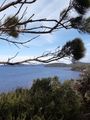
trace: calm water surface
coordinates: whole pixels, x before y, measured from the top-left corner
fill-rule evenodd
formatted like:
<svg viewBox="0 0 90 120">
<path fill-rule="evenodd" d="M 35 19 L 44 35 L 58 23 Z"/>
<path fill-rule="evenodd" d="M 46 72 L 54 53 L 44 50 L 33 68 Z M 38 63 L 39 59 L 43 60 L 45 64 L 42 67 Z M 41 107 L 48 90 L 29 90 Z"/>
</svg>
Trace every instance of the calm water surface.
<svg viewBox="0 0 90 120">
<path fill-rule="evenodd" d="M 36 65 L 34 66 L 30 65 L 26 65 L 24 66 L 0 66 L 0 92 L 6 92 L 14 90 L 19 87 L 25 87 L 23 88 L 30 87 L 32 84 L 33 80 L 38 79 L 36 78 L 41 78 L 50 77 L 57 76 L 60 78 L 58 79 L 62 81 L 66 80 L 75 79 L 79 78 L 79 74 L 81 73 L 75 71 L 71 71 L 70 68 L 60 67 L 45 67 L 42 65 Z"/>
</svg>

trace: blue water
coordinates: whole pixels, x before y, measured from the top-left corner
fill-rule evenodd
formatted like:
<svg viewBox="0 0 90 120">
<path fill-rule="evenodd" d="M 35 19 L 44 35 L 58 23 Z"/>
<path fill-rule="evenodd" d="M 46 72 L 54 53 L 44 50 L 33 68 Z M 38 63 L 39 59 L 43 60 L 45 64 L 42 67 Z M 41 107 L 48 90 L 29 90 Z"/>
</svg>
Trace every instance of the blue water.
<svg viewBox="0 0 90 120">
<path fill-rule="evenodd" d="M 31 86 L 33 81 L 34 80 L 38 78 L 43 78 L 57 76 L 60 78 L 58 79 L 62 81 L 66 80 L 75 79 L 79 78 L 79 74 L 81 73 L 75 71 L 71 71 L 70 68 L 60 67 L 45 67 L 42 65 L 36 65 L 34 66 L 30 65 L 26 65 L 24 66 L 0 66 L 0 92 L 6 92 L 14 90 L 19 87 L 21 87 L 26 88 Z"/>
</svg>

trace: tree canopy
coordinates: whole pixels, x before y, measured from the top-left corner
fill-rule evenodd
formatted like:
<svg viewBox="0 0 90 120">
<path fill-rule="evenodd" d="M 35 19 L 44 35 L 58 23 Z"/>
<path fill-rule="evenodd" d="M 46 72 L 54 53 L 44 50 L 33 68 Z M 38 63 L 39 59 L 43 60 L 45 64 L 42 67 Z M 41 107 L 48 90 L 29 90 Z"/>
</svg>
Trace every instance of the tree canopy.
<svg viewBox="0 0 90 120">
<path fill-rule="evenodd" d="M 18 9 L 14 15 L 10 16 L 8 14 L 8 16 L 4 14 L 0 20 L 0 40 L 6 41 L 15 45 L 15 46 L 22 45 L 26 44 L 26 43 L 30 42 L 37 37 L 42 34 L 46 34 L 54 32 L 57 30 L 62 30 L 62 28 L 67 29 L 65 30 L 72 29 L 76 29 L 81 33 L 86 33 L 90 34 L 90 19 L 89 14 L 87 18 L 86 14 L 89 10 L 90 6 L 90 0 L 70 0 L 69 3 L 68 7 L 61 11 L 59 16 L 58 19 L 54 18 L 55 19 L 41 18 L 34 19 L 35 14 L 33 14 L 29 16 L 26 18 L 25 17 L 26 12 L 28 12 L 27 10 L 27 6 L 33 5 L 34 3 L 38 1 L 39 0 L 16 0 L 8 2 L 6 0 L 1 4 L 0 8 L 0 12 L 2 15 L 2 12 L 8 9 L 18 8 Z M 78 60 L 85 56 L 85 48 L 83 43 L 81 39 L 79 38 L 75 38 L 75 39 L 66 43 L 62 48 L 63 49 L 57 49 L 57 51 L 47 53 L 40 56 L 36 57 L 13 63 L 11 60 L 15 58 L 17 54 L 11 58 L 8 58 L 8 61 L 2 62 L 0 62 L 2 64 L 12 64 L 10 65 L 18 64 L 26 62 L 35 61 L 46 63 L 58 60 L 65 57 L 70 57 L 75 60 Z M 30 40 L 23 41 L 19 41 L 15 40 L 16 41 L 10 40 L 9 40 L 8 36 L 12 36 L 14 38 L 18 38 L 21 33 L 26 34 L 32 34 L 36 35 Z M 72 17 L 71 14 L 74 10 L 75 14 L 75 17 Z M 24 9 L 21 16 L 20 15 L 20 11 L 21 13 L 22 9 Z M 46 59 L 44 59 L 44 57 L 49 57 Z M 45 23 L 43 24 L 41 26 L 41 23 Z M 51 25 L 48 24 L 51 23 Z"/>
</svg>

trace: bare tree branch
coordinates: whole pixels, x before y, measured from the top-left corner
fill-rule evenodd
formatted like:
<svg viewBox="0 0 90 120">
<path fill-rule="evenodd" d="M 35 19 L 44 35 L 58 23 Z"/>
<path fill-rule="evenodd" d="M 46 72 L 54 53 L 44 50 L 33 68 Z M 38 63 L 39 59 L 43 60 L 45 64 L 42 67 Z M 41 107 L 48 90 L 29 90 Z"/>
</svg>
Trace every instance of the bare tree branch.
<svg viewBox="0 0 90 120">
<path fill-rule="evenodd" d="M 86 20 L 84 15 L 84 18 L 81 10 L 81 8 L 85 9 L 83 12 L 84 13 L 86 9 L 85 7 L 80 6 L 82 5 L 75 6 L 77 5 L 77 1 L 71 0 L 70 1 L 68 7 L 61 12 L 59 17 L 57 18 L 59 19 L 54 18 L 53 20 L 51 17 L 51 19 L 40 17 L 42 18 L 35 18 L 35 13 L 31 13 L 26 19 L 25 16 L 28 11 L 28 9 L 27 8 L 38 0 L 16 0 L 9 2 L 6 1 L 8 0 L 4 0 L 1 5 L 0 8 L 0 13 L 1 13 L 9 8 L 12 8 L 13 10 L 13 7 L 18 8 L 15 13 L 11 16 L 6 16 L 6 14 L 3 15 L 0 20 L 0 40 L 5 41 L 14 45 L 17 47 L 19 47 L 19 45 L 25 46 L 28 43 L 32 41 L 38 37 L 42 34 L 46 34 L 54 32 L 63 28 L 67 30 L 68 29 L 72 29 L 72 28 L 76 29 L 80 31 L 87 32 L 89 33 L 89 27 L 85 26 L 86 25 L 87 18 Z M 72 52 L 70 46 L 68 47 L 65 46 L 63 49 L 63 50 L 59 48 L 59 49 L 53 52 L 51 52 L 45 53 L 40 56 L 24 60 L 17 62 L 11 62 L 17 55 L 16 53 L 12 58 L 8 58 L 8 61 L 4 62 L 0 62 L 0 64 L 10 64 L 12 65 L 25 63 L 33 61 L 41 62 L 46 63 L 52 62 L 69 56 L 69 57 L 73 57 Z M 11 37 L 16 38 L 20 35 L 18 34 L 33 34 L 36 36 L 28 40 L 23 41 L 19 40 L 19 41 L 8 39 L 7 36 L 13 36 Z M 73 8 L 79 14 L 75 18 L 70 16 L 69 13 L 72 12 Z M 88 19 L 88 25 L 90 22 Z M 28 6 L 28 7 L 26 6 L 27 4 Z M 22 14 L 21 12 L 23 10 Z M 85 28 L 87 27 L 87 29 Z M 46 60 L 45 58 L 46 56 Z M 21 13 L 21 16 L 20 15 Z M 83 54 L 82 55 L 83 57 Z"/>
<path fill-rule="evenodd" d="M 33 1 L 28 2 L 25 0 L 22 2 L 22 0 L 18 0 L 11 2 L 5 5 L 3 4 L 4 5 L 0 7 L 0 12 L 3 11 L 8 8 L 12 6 L 14 6 L 18 4 L 31 4 L 37 1 L 35 0 L 31 0 Z"/>
<path fill-rule="evenodd" d="M 28 43 L 39 37 L 41 35 L 36 36 L 34 37 L 29 40 L 22 42 L 13 41 L 6 38 L 4 38 L 0 37 L 1 40 L 11 43 L 15 45 L 17 44 L 18 45 L 23 45 Z"/>
</svg>

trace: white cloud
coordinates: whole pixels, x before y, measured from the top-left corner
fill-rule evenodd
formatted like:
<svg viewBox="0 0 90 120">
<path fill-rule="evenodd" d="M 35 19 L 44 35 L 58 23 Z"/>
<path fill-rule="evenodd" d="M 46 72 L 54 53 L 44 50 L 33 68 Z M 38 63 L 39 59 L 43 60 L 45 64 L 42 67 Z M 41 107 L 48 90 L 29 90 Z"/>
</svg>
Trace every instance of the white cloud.
<svg viewBox="0 0 90 120">
<path fill-rule="evenodd" d="M 88 43 L 87 42 L 86 47 L 90 47 L 90 43 Z"/>
<path fill-rule="evenodd" d="M 37 0 L 36 3 L 33 4 L 28 7 L 27 14 L 25 16 L 26 19 L 27 17 L 32 15 L 34 12 L 35 14 L 33 18 L 35 19 L 43 17 L 43 18 L 47 17 L 48 18 L 57 18 L 58 20 L 60 12 L 61 11 L 68 6 L 68 4 L 70 0 Z M 33 47 L 34 47 L 34 51 L 35 50 L 35 46 L 38 47 L 38 46 L 43 47 L 48 44 L 50 44 L 51 45 L 54 41 L 55 43 L 55 35 L 57 34 L 52 33 L 54 34 L 43 35 L 39 36 L 41 37 L 37 39 L 36 40 L 31 42 L 29 45 Z M 15 13 L 18 9 L 13 7 L 13 11 L 10 7 L 8 10 L 6 10 L 0 14 L 0 19 L 4 14 L 5 12 L 6 14 L 6 16 L 10 14 L 10 15 Z M 90 43 L 87 43 L 86 46 L 87 50 L 86 57 L 81 60 L 84 60 L 89 61 L 90 56 L 89 52 L 90 54 Z M 26 4 L 20 13 L 20 15 L 22 14 L 25 9 L 26 6 Z M 6 59 L 9 57 L 5 55 L 6 56 L 1 56 L 2 59 Z M 65 34 L 64 31 L 60 31 L 62 32 L 62 36 L 66 35 Z M 17 59 L 22 59 L 25 57 L 17 57 Z M 11 0 L 7 0 L 7 2 L 13 1 Z M 29 56 L 25 56 L 26 59 Z M 24 36 L 21 36 L 21 40 L 23 37 Z M 26 38 L 27 39 L 28 39 L 27 35 Z M 43 23 L 42 23 L 43 25 L 45 24 Z M 31 34 L 30 38 L 32 36 Z M 12 49 L 14 49 L 13 46 Z M 51 24 L 46 24 L 49 25 Z M 33 25 L 34 27 L 34 24 Z M 7 49 L 6 50 L 7 52 Z"/>
</svg>

